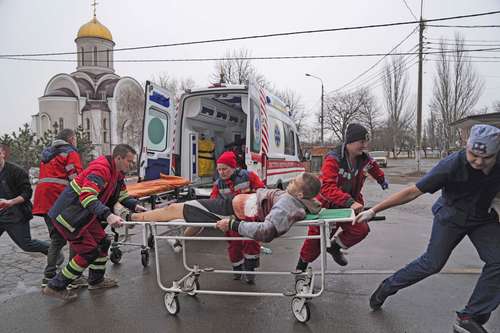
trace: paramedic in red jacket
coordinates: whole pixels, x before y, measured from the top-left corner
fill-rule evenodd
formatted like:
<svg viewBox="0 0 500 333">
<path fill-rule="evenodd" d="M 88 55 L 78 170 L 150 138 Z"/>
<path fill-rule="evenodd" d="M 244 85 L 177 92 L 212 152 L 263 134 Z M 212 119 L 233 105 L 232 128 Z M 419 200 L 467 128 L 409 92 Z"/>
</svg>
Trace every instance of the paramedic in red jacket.
<svg viewBox="0 0 500 333">
<path fill-rule="evenodd" d="M 217 160 L 217 167 L 218 177 L 214 183 L 210 198 L 225 198 L 244 193 L 253 193 L 259 188 L 266 187 L 257 174 L 251 171 L 237 168 L 237 162 L 236 155 L 231 151 L 225 151 Z M 259 242 L 251 240 L 237 241 L 228 241 L 228 254 L 234 271 L 252 271 L 259 266 L 259 262 L 260 246 Z M 241 237 L 238 233 L 229 229 L 225 234 L 228 237 Z M 250 284 L 254 283 L 254 275 L 245 275 L 246 282 Z M 234 278 L 237 280 L 241 279 L 241 274 L 235 274 Z"/>
<path fill-rule="evenodd" d="M 117 281 L 104 276 L 106 266 L 108 251 L 111 241 L 107 238 L 101 220 L 112 226 L 120 226 L 123 221 L 120 217 L 112 213 L 111 207 L 117 202 L 133 211 L 144 211 L 143 207 L 138 204 L 138 200 L 128 196 L 124 180 L 125 173 L 129 171 L 135 162 L 136 152 L 131 146 L 124 144 L 119 144 L 113 150 L 112 156 L 101 156 L 92 162 L 65 188 L 48 213 L 55 228 L 69 243 L 75 255 L 61 271 L 57 273 L 55 277 L 49 280 L 47 285 L 42 291 L 46 295 L 70 301 L 78 296 L 71 290 L 66 290 L 67 286 L 74 280 L 80 277 L 85 269 L 89 267 L 88 284 L 88 290 L 114 287 L 118 285 Z"/>
<path fill-rule="evenodd" d="M 76 133 L 70 129 L 64 129 L 59 132 L 51 146 L 45 148 L 42 152 L 40 167 L 39 180 L 35 190 L 33 205 L 33 214 L 43 217 L 47 226 L 51 241 L 48 252 L 47 259 L 47 264 L 44 273 L 44 277 L 42 281 L 42 287 L 45 287 L 49 279 L 56 275 L 57 265 L 63 264 L 64 258 L 61 253 L 61 249 L 65 246 L 66 241 L 54 228 L 47 214 L 50 209 L 58 197 L 64 189 L 82 170 L 81 160 L 78 152 L 76 148 L 77 144 Z"/>
<path fill-rule="evenodd" d="M 361 191 L 368 172 L 379 183 L 384 191 L 388 186 L 383 172 L 375 161 L 365 152 L 368 147 L 368 132 L 362 125 L 354 123 L 347 127 L 344 143 L 326 155 L 321 170 L 320 178 L 322 182 L 321 190 L 317 198 L 324 208 L 352 208 L 356 214 L 362 211 L 364 207 L 363 197 Z M 342 230 L 331 241 L 331 247 L 327 249 L 336 263 L 342 266 L 347 265 L 347 261 L 340 249 L 346 249 L 362 241 L 368 234 L 369 228 L 367 223 L 357 224 L 342 223 L 338 225 Z M 304 271 L 309 263 L 313 261 L 320 255 L 320 239 L 307 239 L 303 244 L 297 266 L 298 270 Z M 319 226 L 309 226 L 308 235 L 319 235 Z M 331 239 L 336 232 L 337 228 L 332 230 Z"/>
</svg>

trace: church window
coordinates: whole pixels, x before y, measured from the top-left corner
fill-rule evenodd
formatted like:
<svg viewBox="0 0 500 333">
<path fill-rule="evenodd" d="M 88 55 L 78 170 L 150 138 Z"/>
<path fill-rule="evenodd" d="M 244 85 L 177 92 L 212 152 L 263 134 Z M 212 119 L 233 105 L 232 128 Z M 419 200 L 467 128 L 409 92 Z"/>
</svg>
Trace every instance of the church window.
<svg viewBox="0 0 500 333">
<path fill-rule="evenodd" d="M 81 65 L 84 66 L 85 64 L 85 60 L 84 62 L 85 56 L 85 54 L 84 49 L 85 48 L 81 47 Z"/>
<path fill-rule="evenodd" d="M 98 63 L 97 60 L 97 47 L 94 47 L 94 64 L 96 67 Z"/>
<path fill-rule="evenodd" d="M 107 137 L 107 131 L 104 131 L 103 134 L 103 142 L 106 143 L 108 142 Z"/>
<path fill-rule="evenodd" d="M 110 57 L 109 59 L 110 55 L 110 51 L 108 48 L 106 51 L 107 65 L 108 68 L 110 65 Z"/>
<path fill-rule="evenodd" d="M 87 118 L 86 121 L 86 128 L 89 132 L 90 128 L 90 119 Z"/>
<path fill-rule="evenodd" d="M 64 120 L 63 118 L 59 118 L 59 126 L 60 130 L 64 129 Z"/>
<path fill-rule="evenodd" d="M 107 121 L 105 117 L 103 120 L 103 128 L 106 129 L 107 129 Z"/>
</svg>

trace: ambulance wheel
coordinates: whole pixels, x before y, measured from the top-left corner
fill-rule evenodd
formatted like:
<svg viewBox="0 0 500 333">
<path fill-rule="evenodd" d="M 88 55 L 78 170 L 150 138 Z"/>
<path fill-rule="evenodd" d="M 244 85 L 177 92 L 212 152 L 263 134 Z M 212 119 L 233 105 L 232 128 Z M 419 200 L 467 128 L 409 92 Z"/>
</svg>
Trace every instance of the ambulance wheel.
<svg viewBox="0 0 500 333">
<path fill-rule="evenodd" d="M 297 294 L 304 294 L 309 293 L 309 284 L 305 279 L 301 278 L 302 279 L 297 279 L 295 283 L 295 290 Z"/>
<path fill-rule="evenodd" d="M 170 315 L 175 315 L 179 312 L 180 308 L 179 302 L 177 297 L 175 293 L 166 293 L 164 297 L 164 302 L 166 309 Z"/>
<path fill-rule="evenodd" d="M 144 249 L 142 250 L 141 251 L 141 262 L 143 266 L 143 267 L 147 267 L 149 264 L 149 250 L 145 249 Z"/>
<path fill-rule="evenodd" d="M 153 234 L 152 236 L 151 234 L 148 238 L 147 243 L 149 248 L 153 250 L 154 250 L 154 246 L 155 242 Z"/>
<path fill-rule="evenodd" d="M 200 289 L 200 285 L 197 276 L 192 275 L 185 280 L 184 285 L 184 289 L 187 293 L 188 295 L 192 296 L 196 296 L 196 290 Z"/>
<path fill-rule="evenodd" d="M 109 256 L 110 261 L 114 264 L 119 264 L 122 258 L 123 253 L 122 252 L 119 248 L 113 248 L 111 249 L 110 258 Z"/>
<path fill-rule="evenodd" d="M 303 323 L 307 322 L 310 318 L 310 311 L 309 306 L 305 299 L 303 298 L 298 297 L 294 297 L 292 300 L 291 305 L 292 311 L 297 321 L 301 323 Z"/>
</svg>

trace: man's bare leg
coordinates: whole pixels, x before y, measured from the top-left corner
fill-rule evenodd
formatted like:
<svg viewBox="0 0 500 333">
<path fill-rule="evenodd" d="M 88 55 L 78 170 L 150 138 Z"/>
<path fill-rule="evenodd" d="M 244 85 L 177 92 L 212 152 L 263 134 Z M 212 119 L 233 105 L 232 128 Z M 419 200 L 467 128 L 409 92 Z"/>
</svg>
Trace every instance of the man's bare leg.
<svg viewBox="0 0 500 333">
<path fill-rule="evenodd" d="M 175 203 L 168 206 L 140 213 L 134 213 L 130 215 L 130 221 L 145 221 L 149 222 L 153 221 L 158 222 L 167 222 L 173 220 L 180 219 L 184 219 L 183 212 L 184 203 Z"/>
</svg>

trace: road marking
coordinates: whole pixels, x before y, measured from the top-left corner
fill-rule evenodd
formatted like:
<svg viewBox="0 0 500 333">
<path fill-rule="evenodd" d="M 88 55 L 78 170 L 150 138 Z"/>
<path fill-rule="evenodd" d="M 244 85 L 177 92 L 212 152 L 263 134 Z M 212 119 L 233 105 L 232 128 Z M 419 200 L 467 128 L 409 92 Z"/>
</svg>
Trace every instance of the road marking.
<svg viewBox="0 0 500 333">
<path fill-rule="evenodd" d="M 354 275 L 385 274 L 393 274 L 397 271 L 393 270 L 334 270 L 332 271 L 326 271 L 325 274 L 330 275 Z M 464 268 L 460 269 L 446 269 L 437 274 L 448 275 L 471 274 L 480 274 L 482 269 L 472 268 Z"/>
</svg>

